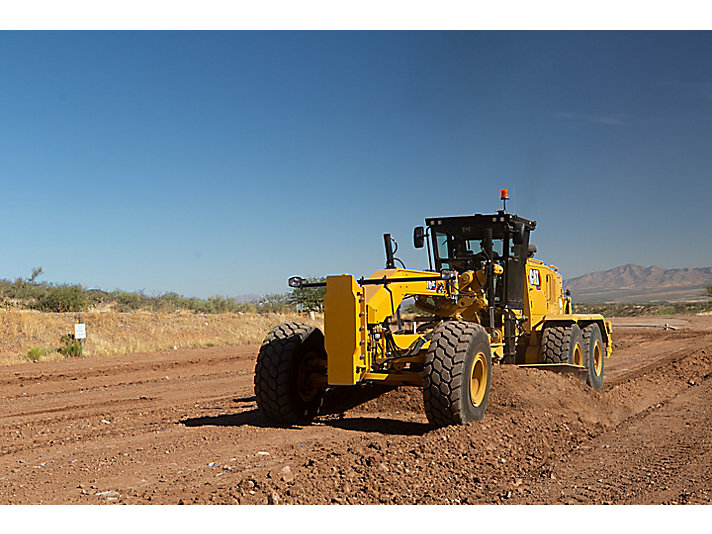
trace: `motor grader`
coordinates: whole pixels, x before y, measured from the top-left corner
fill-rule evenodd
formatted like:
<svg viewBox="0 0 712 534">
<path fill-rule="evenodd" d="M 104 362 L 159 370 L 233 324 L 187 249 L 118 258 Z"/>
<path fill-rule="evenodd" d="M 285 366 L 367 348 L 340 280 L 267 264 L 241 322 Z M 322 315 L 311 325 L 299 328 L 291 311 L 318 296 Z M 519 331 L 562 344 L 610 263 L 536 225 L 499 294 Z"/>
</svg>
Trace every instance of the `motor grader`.
<svg viewBox="0 0 712 534">
<path fill-rule="evenodd" d="M 373 383 L 422 387 L 426 415 L 432 425 L 443 426 L 482 419 L 487 405 L 493 366 L 508 364 L 575 373 L 596 391 L 602 384 L 604 361 L 612 352 L 611 324 L 598 314 L 574 314 L 570 294 L 562 289 L 562 278 L 556 267 L 533 257 L 537 248 L 528 242 L 537 223 L 506 212 L 507 190 L 501 191 L 505 207 L 496 214 L 431 218 L 413 232 L 414 247 L 421 248 L 428 242 L 428 270 L 407 269 L 394 255 L 393 240 L 385 233 L 386 266 L 365 279 L 346 274 L 327 276 L 325 282 L 309 283 L 299 276 L 288 279 L 290 288 L 326 286 L 324 305 L 324 333 L 314 326 L 298 323 L 284 323 L 271 330 L 262 344 L 256 362 L 254 384 L 258 408 L 269 420 L 286 425 L 307 423 L 318 414 L 326 388 Z M 405 301 L 425 315 L 406 318 L 401 312 Z"/>
</svg>

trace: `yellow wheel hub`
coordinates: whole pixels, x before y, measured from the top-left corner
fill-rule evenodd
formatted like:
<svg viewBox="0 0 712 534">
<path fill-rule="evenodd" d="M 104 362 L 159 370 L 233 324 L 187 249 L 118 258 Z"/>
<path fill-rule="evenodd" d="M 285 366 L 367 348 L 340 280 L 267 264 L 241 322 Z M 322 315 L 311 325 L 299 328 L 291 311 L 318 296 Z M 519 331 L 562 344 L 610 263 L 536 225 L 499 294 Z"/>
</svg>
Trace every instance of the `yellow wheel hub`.
<svg viewBox="0 0 712 534">
<path fill-rule="evenodd" d="M 593 351 L 593 355 L 594 371 L 596 376 L 600 376 L 602 371 L 602 367 L 603 361 L 602 356 L 601 343 L 597 341 L 594 346 Z"/>
<path fill-rule="evenodd" d="M 472 404 L 476 407 L 480 405 L 483 401 L 485 396 L 488 379 L 487 361 L 484 353 L 480 352 L 475 357 L 471 368 L 470 377 L 470 396 Z"/>
<path fill-rule="evenodd" d="M 573 359 L 573 363 L 576 365 L 582 366 L 583 364 L 583 360 L 582 349 L 581 344 L 577 343 L 574 348 Z"/>
</svg>

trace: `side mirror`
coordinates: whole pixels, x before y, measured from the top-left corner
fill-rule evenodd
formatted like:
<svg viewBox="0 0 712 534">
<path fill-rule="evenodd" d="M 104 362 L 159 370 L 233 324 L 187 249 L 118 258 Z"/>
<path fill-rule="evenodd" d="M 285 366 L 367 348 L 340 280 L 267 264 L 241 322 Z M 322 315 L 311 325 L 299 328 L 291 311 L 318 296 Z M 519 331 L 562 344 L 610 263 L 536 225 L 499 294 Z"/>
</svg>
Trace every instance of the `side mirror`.
<svg viewBox="0 0 712 534">
<path fill-rule="evenodd" d="M 536 245 L 530 244 L 529 243 L 528 250 L 528 257 L 532 257 L 536 254 L 537 250 L 537 249 Z"/>
<path fill-rule="evenodd" d="M 523 223 L 515 223 L 514 228 L 514 232 L 512 236 L 513 242 L 516 245 L 520 245 L 524 244 L 525 240 L 525 227 Z"/>
<path fill-rule="evenodd" d="M 306 281 L 301 277 L 297 276 L 293 276 L 288 279 L 288 286 L 294 288 L 301 288 L 303 283 Z"/>
<path fill-rule="evenodd" d="M 415 248 L 423 248 L 424 244 L 424 238 L 425 234 L 424 227 L 419 226 L 414 228 L 413 237 L 413 243 Z"/>
</svg>

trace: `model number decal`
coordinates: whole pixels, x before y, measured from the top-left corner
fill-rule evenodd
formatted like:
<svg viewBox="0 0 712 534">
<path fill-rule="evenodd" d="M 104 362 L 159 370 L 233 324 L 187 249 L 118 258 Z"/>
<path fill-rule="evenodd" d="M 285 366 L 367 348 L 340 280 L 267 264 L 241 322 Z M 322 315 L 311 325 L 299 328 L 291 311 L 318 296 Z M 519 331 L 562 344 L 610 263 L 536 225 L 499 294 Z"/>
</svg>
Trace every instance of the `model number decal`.
<svg viewBox="0 0 712 534">
<path fill-rule="evenodd" d="M 531 269 L 529 275 L 530 280 L 530 284 L 534 286 L 538 289 L 541 289 L 541 284 L 540 271 L 537 269 Z"/>
<path fill-rule="evenodd" d="M 445 286 L 443 282 L 435 280 L 431 281 L 427 281 L 426 284 L 427 289 L 433 291 L 440 293 L 445 293 Z"/>
</svg>

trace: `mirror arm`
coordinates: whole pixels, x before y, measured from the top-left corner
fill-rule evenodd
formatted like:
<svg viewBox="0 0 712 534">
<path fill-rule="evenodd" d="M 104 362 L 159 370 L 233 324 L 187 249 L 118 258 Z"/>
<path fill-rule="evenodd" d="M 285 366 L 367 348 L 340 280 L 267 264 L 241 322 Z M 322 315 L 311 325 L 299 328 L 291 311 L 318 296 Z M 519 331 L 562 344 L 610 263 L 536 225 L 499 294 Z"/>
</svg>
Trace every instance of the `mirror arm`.
<svg viewBox="0 0 712 534">
<path fill-rule="evenodd" d="M 428 262 L 429 270 L 433 270 L 432 258 L 431 253 L 430 227 L 428 226 L 425 232 L 426 243 L 428 256 Z"/>
</svg>

